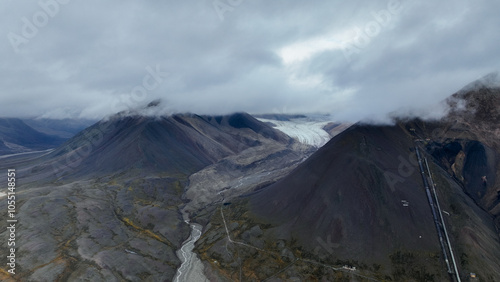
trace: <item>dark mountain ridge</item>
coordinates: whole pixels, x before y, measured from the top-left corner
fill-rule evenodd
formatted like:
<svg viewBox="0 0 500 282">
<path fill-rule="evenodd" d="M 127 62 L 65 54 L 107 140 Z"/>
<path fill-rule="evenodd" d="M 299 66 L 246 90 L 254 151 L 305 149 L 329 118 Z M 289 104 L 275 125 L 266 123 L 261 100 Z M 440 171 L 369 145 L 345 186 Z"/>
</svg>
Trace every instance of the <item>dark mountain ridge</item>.
<svg viewBox="0 0 500 282">
<path fill-rule="evenodd" d="M 44 156 L 20 172 L 26 174 L 26 180 L 41 181 L 53 181 L 55 176 L 59 179 L 68 177 L 73 179 L 116 174 L 155 173 L 160 172 L 166 175 L 182 175 L 187 176 L 221 159 L 249 148 L 260 145 L 259 139 L 267 139 L 284 144 L 289 144 L 294 142 L 291 138 L 267 125 L 244 113 L 239 113 L 227 116 L 202 116 L 190 114 L 180 114 L 171 116 L 153 117 L 119 114 L 95 124 L 79 133 L 49 154 Z"/>
<path fill-rule="evenodd" d="M 63 119 L 35 118 L 27 118 L 22 121 L 39 132 L 60 137 L 65 139 L 69 139 L 81 131 L 94 124 L 98 121 L 97 120 L 83 119 L 71 119 L 69 118 Z"/>
<path fill-rule="evenodd" d="M 60 137 L 46 134 L 38 131 L 29 126 L 20 119 L 14 118 L 0 118 L 0 155 L 19 153 L 40 150 L 44 150 L 54 148 L 62 144 L 66 140 Z"/>
</svg>

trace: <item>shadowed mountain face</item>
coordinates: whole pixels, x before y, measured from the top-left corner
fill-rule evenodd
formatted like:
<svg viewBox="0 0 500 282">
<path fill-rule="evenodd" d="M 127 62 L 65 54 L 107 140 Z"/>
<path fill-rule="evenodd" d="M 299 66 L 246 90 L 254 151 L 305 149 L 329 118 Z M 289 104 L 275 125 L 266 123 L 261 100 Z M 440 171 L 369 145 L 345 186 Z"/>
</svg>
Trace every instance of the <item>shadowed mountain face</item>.
<svg viewBox="0 0 500 282">
<path fill-rule="evenodd" d="M 3 155 L 3 153 L 11 152 L 11 149 L 5 145 L 6 144 L 2 141 L 0 141 L 0 153 L 1 151 Z"/>
<path fill-rule="evenodd" d="M 242 273 L 243 277 L 262 280 L 271 277 L 282 279 L 359 279 L 361 274 L 375 279 L 431 281 L 447 281 L 448 277 L 436 230 L 415 154 L 415 145 L 419 146 L 428 160 L 442 209 L 448 213 L 445 219 L 460 273 L 464 279 L 470 271 L 487 281 L 500 281 L 500 245 L 498 233 L 498 220 L 500 199 L 498 179 L 500 171 L 499 160 L 499 90 L 480 87 L 454 95 L 449 101 L 453 108 L 448 117 L 439 122 L 401 121 L 393 126 L 356 125 L 335 137 L 282 180 L 253 194 L 220 208 L 223 212 L 215 213 L 209 226 L 197 245 L 197 251 L 217 276 L 235 279 Z M 357 267 L 357 272 L 343 272 L 337 269 L 345 264 Z M 227 247 L 226 225 L 232 240 L 240 243 Z"/>
<path fill-rule="evenodd" d="M 49 154 L 43 157 L 41 161 L 21 171 L 28 179 L 37 180 L 53 180 L 57 178 L 87 179 L 93 176 L 100 176 L 112 174 L 147 174 L 152 172 L 175 176 L 182 175 L 189 175 L 208 165 L 212 164 L 223 158 L 240 152 L 251 147 L 262 145 L 261 140 L 270 140 L 277 143 L 286 144 L 293 142 L 288 136 L 258 121 L 247 114 L 235 114 L 230 116 L 213 117 L 190 115 L 178 115 L 167 117 L 124 116 L 118 115 L 108 120 L 99 122 L 80 133 Z"/>
<path fill-rule="evenodd" d="M 270 219 L 269 224 L 286 226 L 285 230 L 276 229 L 278 238 L 289 240 L 293 237 L 312 250 L 319 245 L 316 237 L 311 238 L 311 230 L 319 238 L 327 241 L 328 237 L 335 246 L 335 255 L 339 258 L 347 258 L 375 263 L 387 260 L 389 254 L 400 248 L 415 251 L 435 252 L 439 251 L 432 219 L 429 215 L 426 196 L 422 189 L 421 179 L 411 163 L 412 140 L 406 137 L 403 131 L 388 127 L 357 126 L 342 133 L 342 138 L 335 138 L 305 162 L 287 178 L 251 197 L 250 206 L 255 215 L 262 219 Z M 391 173 L 397 176 L 400 163 L 403 172 L 411 175 L 402 183 L 391 184 Z M 411 201 L 411 209 L 402 206 L 401 200 Z M 395 146 L 394 141 L 403 143 Z"/>
<path fill-rule="evenodd" d="M 63 138 L 39 132 L 26 124 L 22 120 L 13 118 L 0 118 L 0 155 L 8 154 L 12 154 L 53 148 L 58 146 L 63 143 L 65 139 Z"/>
<path fill-rule="evenodd" d="M 56 119 L 38 118 L 33 119 L 23 119 L 24 122 L 36 130 L 45 134 L 58 136 L 62 138 L 68 139 L 95 123 L 97 122 L 96 120 L 78 119 Z"/>
</svg>

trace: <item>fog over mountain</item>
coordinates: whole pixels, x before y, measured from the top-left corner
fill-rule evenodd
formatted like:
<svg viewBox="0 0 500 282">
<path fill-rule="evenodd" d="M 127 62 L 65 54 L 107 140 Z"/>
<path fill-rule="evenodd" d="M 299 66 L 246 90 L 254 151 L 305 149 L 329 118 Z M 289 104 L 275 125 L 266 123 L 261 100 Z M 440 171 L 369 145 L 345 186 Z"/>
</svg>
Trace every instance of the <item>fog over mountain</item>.
<svg viewBox="0 0 500 282">
<path fill-rule="evenodd" d="M 435 3 L 413 0 L 300 1 L 296 0 L 95 1 L 54 0 L 8 1 L 0 5 L 2 36 L 0 43 L 0 218 L 0 281 L 362 281 L 500 281 L 500 32 L 500 0 L 444 0 Z"/>
<path fill-rule="evenodd" d="M 500 69 L 500 55 L 498 51 L 499 2 L 483 0 L 472 2 L 463 0 L 426 3 L 415 1 L 333 1 L 323 2 L 283 1 L 233 1 L 217 0 L 136 2 L 132 1 L 79 1 L 46 0 L 37 2 L 5 1 L 0 8 L 3 38 L 0 42 L 1 74 L 0 117 L 87 118 L 96 119 L 161 98 L 168 103 L 168 112 L 193 112 L 201 114 L 223 114 L 238 111 L 254 113 L 288 113 L 317 112 L 334 113 L 337 120 L 356 121 L 361 119 L 386 120 L 386 114 L 402 109 L 407 112 L 429 107 L 459 89 L 464 84 Z"/>
<path fill-rule="evenodd" d="M 446 100 L 451 110 L 444 118 L 430 122 L 419 120 L 400 120 L 394 125 L 377 125 L 355 124 L 335 137 L 282 179 L 264 188 L 220 206 L 218 211 L 212 214 L 195 249 L 205 267 L 205 273 L 218 281 L 265 281 L 273 279 L 277 281 L 500 281 L 499 235 L 500 211 L 499 159 L 500 155 L 500 87 L 490 87 L 494 76 L 490 76 L 472 83 Z M 199 215 L 199 222 L 203 222 L 205 215 Z"/>
</svg>

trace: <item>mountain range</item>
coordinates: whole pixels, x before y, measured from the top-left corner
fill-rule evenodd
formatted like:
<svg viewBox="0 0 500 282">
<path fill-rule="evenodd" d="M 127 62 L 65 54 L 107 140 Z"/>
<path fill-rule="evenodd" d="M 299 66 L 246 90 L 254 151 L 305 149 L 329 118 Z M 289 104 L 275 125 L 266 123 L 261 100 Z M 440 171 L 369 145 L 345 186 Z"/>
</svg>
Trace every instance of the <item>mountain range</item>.
<svg viewBox="0 0 500 282">
<path fill-rule="evenodd" d="M 476 83 L 474 88 L 468 87 L 446 99 L 451 111 L 440 121 L 398 120 L 391 126 L 380 126 L 357 124 L 335 137 L 283 179 L 261 190 L 232 201 L 231 205 L 221 206 L 210 218 L 195 250 L 204 262 L 206 271 L 221 281 L 274 279 L 284 281 L 308 281 L 317 279 L 399 281 L 457 281 L 457 276 L 467 280 L 470 272 L 484 281 L 496 281 L 500 279 L 500 243 L 499 239 L 500 187 L 497 180 L 500 172 L 499 128 L 500 90 Z M 435 203 L 430 206 L 415 150 L 420 150 L 428 163 L 444 218 L 459 273 L 447 273 L 446 260 L 451 264 L 450 254 L 442 251 L 439 239 L 443 231 L 442 223 L 437 229 L 432 213 Z"/>
<path fill-rule="evenodd" d="M 327 116 L 278 114 L 254 116 L 244 113 L 216 116 L 189 114 L 154 116 L 133 112 L 122 112 L 80 129 L 87 121 L 68 123 L 43 120 L 0 119 L 1 170 L 16 168 L 18 190 L 17 199 L 17 218 L 21 225 L 17 234 L 17 279 L 31 281 L 172 281 L 175 277 L 187 282 L 192 277 L 214 281 L 454 281 L 470 279 L 472 273 L 482 281 L 500 281 L 500 185 L 497 180 L 500 175 L 500 88 L 488 85 L 488 78 L 470 84 L 444 101 L 449 110 L 443 119 L 429 121 L 412 118 L 397 118 L 392 125 L 344 124 L 331 121 Z M 0 266 L 0 280 L 12 281 L 4 266 Z M 0 236 L 6 236 L 7 223 L 0 220 Z M 6 211 L 8 202 L 1 199 L 0 209 Z M 194 251 L 185 251 L 188 244 L 194 245 Z M 0 183 L 6 183 L 7 177 L 1 174 Z"/>
<path fill-rule="evenodd" d="M 262 179 L 272 182 L 284 175 L 314 151 L 313 147 L 303 144 L 245 113 L 240 113 L 224 116 L 203 116 L 187 114 L 164 117 L 149 117 L 121 113 L 92 125 L 52 151 L 5 157 L 0 165 L 4 169 L 15 168 L 19 193 L 17 217 L 23 226 L 17 236 L 19 262 L 16 278 L 30 280 L 90 280 L 94 281 L 135 280 L 163 281 L 172 279 L 181 262 L 175 253 L 190 234 L 181 212 L 194 191 L 207 194 L 207 200 L 213 200 L 203 186 L 195 186 L 200 175 L 212 175 L 214 182 L 225 171 L 241 177 L 253 169 L 273 168 Z M 262 183 L 260 178 L 243 182 L 240 186 L 241 194 Z M 189 205 L 189 212 L 201 211 L 212 203 L 199 202 Z M 0 270 L 0 279 L 8 281 L 8 276 Z M 6 201 L 0 201 L 0 208 L 7 210 Z M 2 175 L 0 181 L 7 182 L 6 175 Z M 4 231 L 6 222 L 1 222 L 0 226 Z"/>
<path fill-rule="evenodd" d="M 43 119 L 29 119 L 7 118 L 0 118 L 0 155 L 23 153 L 43 150 L 52 149 L 57 147 L 80 131 L 91 125 L 94 122 L 89 120 L 81 120 L 67 119 L 63 120 Z"/>
</svg>

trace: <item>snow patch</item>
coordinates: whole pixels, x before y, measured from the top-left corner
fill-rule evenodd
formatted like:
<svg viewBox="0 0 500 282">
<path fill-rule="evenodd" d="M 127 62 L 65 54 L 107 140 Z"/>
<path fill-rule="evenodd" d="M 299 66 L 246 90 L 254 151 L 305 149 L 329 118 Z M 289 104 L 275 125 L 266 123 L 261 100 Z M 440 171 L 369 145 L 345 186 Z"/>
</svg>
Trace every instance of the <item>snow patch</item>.
<svg viewBox="0 0 500 282">
<path fill-rule="evenodd" d="M 322 128 L 333 121 L 317 120 L 309 118 L 300 118 L 283 121 L 270 119 L 258 118 L 262 122 L 274 124 L 274 128 L 281 131 L 291 137 L 297 140 L 302 143 L 314 146 L 319 148 L 328 142 L 331 138 L 330 134 Z"/>
</svg>

